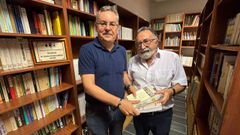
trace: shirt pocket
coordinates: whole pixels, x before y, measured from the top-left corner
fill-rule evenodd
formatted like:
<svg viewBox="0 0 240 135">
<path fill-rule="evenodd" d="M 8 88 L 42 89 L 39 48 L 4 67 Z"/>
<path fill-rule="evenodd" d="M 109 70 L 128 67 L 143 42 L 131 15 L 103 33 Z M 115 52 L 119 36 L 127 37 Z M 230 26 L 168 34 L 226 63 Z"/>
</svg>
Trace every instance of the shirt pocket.
<svg viewBox="0 0 240 135">
<path fill-rule="evenodd" d="M 158 70 L 154 72 L 155 74 L 155 84 L 156 84 L 163 87 L 168 87 L 171 82 L 171 81 L 173 77 L 173 72 L 170 70 Z"/>
</svg>

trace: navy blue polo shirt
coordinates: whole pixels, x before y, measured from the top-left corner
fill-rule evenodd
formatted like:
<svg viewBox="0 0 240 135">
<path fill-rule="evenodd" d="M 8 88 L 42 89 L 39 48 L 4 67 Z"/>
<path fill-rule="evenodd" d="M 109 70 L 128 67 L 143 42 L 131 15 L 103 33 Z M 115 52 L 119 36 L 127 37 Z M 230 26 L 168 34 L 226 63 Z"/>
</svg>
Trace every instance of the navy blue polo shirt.
<svg viewBox="0 0 240 135">
<path fill-rule="evenodd" d="M 115 44 L 113 50 L 112 48 L 111 52 L 107 50 L 103 47 L 97 37 L 96 39 L 95 37 L 94 41 L 88 43 L 82 46 L 80 50 L 79 60 L 78 65 L 79 63 L 79 74 L 94 74 L 95 76 L 95 84 L 100 87 L 104 90 L 110 93 L 115 96 L 123 98 L 124 96 L 124 89 L 123 72 L 126 71 L 127 67 L 126 58 L 126 53 L 125 48 L 119 45 L 120 44 Z M 86 94 L 86 100 L 88 103 L 92 103 L 96 104 L 100 102 L 90 96 Z"/>
</svg>

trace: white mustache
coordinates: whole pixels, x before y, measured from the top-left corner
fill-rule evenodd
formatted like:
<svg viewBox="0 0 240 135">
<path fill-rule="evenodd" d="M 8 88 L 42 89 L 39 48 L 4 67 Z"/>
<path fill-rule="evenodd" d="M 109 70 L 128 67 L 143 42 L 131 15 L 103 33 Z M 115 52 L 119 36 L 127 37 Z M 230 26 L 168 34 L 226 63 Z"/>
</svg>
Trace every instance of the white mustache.
<svg viewBox="0 0 240 135">
<path fill-rule="evenodd" d="M 149 49 L 145 49 L 140 52 L 143 53 L 150 52 L 152 50 Z"/>
</svg>

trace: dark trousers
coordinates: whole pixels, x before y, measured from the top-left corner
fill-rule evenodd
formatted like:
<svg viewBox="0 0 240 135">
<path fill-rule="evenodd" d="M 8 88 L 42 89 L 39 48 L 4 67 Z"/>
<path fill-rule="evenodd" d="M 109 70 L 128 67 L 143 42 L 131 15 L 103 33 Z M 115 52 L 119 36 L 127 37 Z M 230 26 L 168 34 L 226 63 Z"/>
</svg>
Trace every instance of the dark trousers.
<svg viewBox="0 0 240 135">
<path fill-rule="evenodd" d="M 170 130 L 171 123 L 172 117 L 173 112 L 172 109 L 168 109 L 168 110 L 161 112 L 160 112 L 142 113 L 141 115 L 134 117 L 134 121 L 133 119 L 135 129 L 136 131 L 136 135 L 148 135 L 150 130 L 153 134 L 154 135 L 168 135 Z"/>
<path fill-rule="evenodd" d="M 87 103 L 86 106 L 86 122 L 90 132 L 93 135 L 122 135 L 123 124 L 125 119 L 125 117 L 118 108 L 114 108 L 106 105 L 107 106 L 103 106 L 91 105 Z"/>
</svg>

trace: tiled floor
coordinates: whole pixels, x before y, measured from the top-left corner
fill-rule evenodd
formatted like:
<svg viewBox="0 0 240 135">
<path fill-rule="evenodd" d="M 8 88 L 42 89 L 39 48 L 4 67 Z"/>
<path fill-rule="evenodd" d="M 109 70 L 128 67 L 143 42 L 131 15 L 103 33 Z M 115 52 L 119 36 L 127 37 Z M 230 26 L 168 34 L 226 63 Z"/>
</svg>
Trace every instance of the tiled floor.
<svg viewBox="0 0 240 135">
<path fill-rule="evenodd" d="M 171 128 L 170 135 L 187 135 L 187 123 L 186 125 L 187 120 L 186 107 L 186 102 L 187 90 L 185 90 L 185 91 L 175 96 L 175 105 L 173 109 L 173 116 Z M 125 130 L 124 129 L 123 135 L 135 135 L 135 131 L 132 121 Z M 152 135 L 151 131 L 149 134 L 150 135 Z"/>
</svg>

